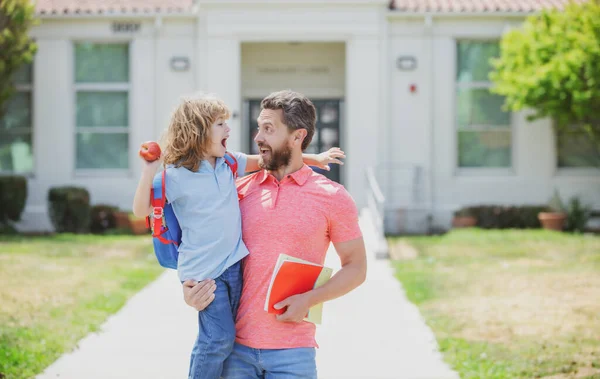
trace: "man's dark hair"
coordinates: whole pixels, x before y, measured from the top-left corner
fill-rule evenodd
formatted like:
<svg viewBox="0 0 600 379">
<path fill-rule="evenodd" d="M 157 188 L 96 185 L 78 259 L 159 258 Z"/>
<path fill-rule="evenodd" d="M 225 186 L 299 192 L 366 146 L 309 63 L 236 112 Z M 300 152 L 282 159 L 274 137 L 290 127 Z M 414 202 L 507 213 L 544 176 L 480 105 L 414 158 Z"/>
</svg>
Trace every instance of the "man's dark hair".
<svg viewBox="0 0 600 379">
<path fill-rule="evenodd" d="M 282 109 L 283 113 L 283 122 L 291 131 L 301 129 L 307 130 L 307 135 L 302 144 L 302 152 L 308 147 L 311 142 L 315 132 L 316 116 L 316 110 L 312 102 L 303 94 L 289 90 L 278 91 L 272 93 L 262 100 L 261 105 L 261 109 L 268 109 L 275 110 Z"/>
</svg>

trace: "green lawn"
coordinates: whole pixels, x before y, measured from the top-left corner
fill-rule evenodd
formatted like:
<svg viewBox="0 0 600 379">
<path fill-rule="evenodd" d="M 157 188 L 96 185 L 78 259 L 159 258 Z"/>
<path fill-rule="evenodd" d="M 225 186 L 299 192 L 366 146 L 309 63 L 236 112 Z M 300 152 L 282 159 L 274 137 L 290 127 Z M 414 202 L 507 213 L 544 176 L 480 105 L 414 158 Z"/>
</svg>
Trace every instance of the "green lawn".
<svg viewBox="0 0 600 379">
<path fill-rule="evenodd" d="M 0 237 L 0 378 L 32 378 L 64 353 L 74 348 L 79 340 L 87 334 L 96 330 L 111 315 L 122 307 L 126 300 L 163 272 L 153 255 L 149 236 L 117 236 L 58 235 L 49 237 Z"/>
<path fill-rule="evenodd" d="M 399 240 L 417 249 L 417 258 L 394 261 L 397 277 L 402 283 L 410 300 L 415 303 L 436 335 L 446 360 L 464 378 L 600 378 L 600 237 L 565 234 L 540 230 L 522 231 L 478 230 L 455 230 L 445 236 L 390 239 L 390 248 L 397 248 Z"/>
</svg>

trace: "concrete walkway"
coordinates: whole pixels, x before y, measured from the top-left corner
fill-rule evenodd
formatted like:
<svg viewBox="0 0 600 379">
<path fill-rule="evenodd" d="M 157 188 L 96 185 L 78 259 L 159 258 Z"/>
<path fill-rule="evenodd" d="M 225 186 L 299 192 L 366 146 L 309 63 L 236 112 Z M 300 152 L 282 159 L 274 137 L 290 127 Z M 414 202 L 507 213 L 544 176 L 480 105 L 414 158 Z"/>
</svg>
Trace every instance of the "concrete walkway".
<svg viewBox="0 0 600 379">
<path fill-rule="evenodd" d="M 407 300 L 399 282 L 395 280 L 388 261 L 376 260 L 373 253 L 368 251 L 369 264 L 367 281 L 353 293 L 324 305 L 324 324 L 318 327 L 317 338 L 320 348 L 317 353 L 319 379 L 393 379 L 445 379 L 458 378 L 457 374 L 450 370 L 437 351 L 435 338 L 423 321 L 416 307 Z M 184 303 L 180 286 L 174 271 L 168 271 L 140 292 L 102 326 L 99 333 L 91 334 L 82 340 L 75 351 L 64 355 L 48 368 L 37 379 L 68 379 L 123 378 L 174 379 L 187 377 L 189 355 L 197 332 L 196 313 Z M 375 240 L 368 215 L 365 210 L 361 216 L 361 224 L 368 250 Z M 336 269 L 340 267 L 333 247 L 328 253 L 327 264 Z"/>
</svg>

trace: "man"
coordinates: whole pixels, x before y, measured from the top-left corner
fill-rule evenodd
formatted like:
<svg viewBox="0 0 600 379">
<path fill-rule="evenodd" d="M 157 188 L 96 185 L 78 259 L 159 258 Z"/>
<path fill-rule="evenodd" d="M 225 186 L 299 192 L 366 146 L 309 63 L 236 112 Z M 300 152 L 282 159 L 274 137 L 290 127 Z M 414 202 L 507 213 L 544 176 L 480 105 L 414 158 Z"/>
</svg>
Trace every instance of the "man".
<svg viewBox="0 0 600 379">
<path fill-rule="evenodd" d="M 226 361 L 223 374 L 224 378 L 317 378 L 315 356 L 315 324 L 302 321 L 310 307 L 346 294 L 364 282 L 366 274 L 366 260 L 364 244 L 358 222 L 358 213 L 352 198 L 342 186 L 314 172 L 302 162 L 302 153 L 309 145 L 315 132 L 316 112 L 313 103 L 302 94 L 290 91 L 279 91 L 271 94 L 262 101 L 255 141 L 259 147 L 262 171 L 242 178 L 237 182 L 242 217 L 243 239 L 250 252 L 243 264 L 243 289 L 236 321 L 236 342 L 231 355 Z M 290 297 L 274 307 L 286 310 L 283 314 L 275 316 L 264 311 L 264 304 L 269 282 L 279 254 L 287 254 L 319 264 L 323 263 L 331 241 L 340 257 L 342 268 L 324 285 L 306 293 Z M 183 286 L 186 303 L 200 310 L 210 302 L 211 285 L 200 284 L 195 287 Z"/>
</svg>

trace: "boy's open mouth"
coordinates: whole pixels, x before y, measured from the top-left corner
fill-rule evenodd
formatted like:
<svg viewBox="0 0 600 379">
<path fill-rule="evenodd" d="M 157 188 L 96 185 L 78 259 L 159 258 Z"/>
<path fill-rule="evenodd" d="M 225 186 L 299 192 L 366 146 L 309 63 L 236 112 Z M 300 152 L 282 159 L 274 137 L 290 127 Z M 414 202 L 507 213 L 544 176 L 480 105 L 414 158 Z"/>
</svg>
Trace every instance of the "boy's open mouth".
<svg viewBox="0 0 600 379">
<path fill-rule="evenodd" d="M 221 143 L 224 148 L 227 148 L 227 138 L 225 138 L 221 140 Z"/>
</svg>

